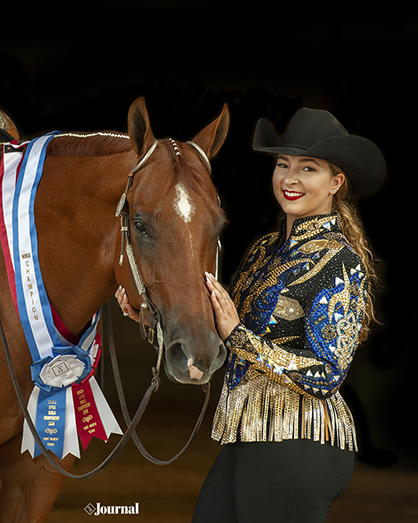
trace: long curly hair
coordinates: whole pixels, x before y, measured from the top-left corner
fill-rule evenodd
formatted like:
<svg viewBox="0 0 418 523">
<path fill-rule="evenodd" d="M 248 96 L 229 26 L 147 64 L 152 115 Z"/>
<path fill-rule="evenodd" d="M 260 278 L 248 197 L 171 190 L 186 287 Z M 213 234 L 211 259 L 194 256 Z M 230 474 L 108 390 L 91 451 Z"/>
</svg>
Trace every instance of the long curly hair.
<svg viewBox="0 0 418 523">
<path fill-rule="evenodd" d="M 375 265 L 375 258 L 371 250 L 367 240 L 361 220 L 355 207 L 350 201 L 349 194 L 349 183 L 346 175 L 345 180 L 333 197 L 333 204 L 332 211 L 337 211 L 341 217 L 342 223 L 342 231 L 344 235 L 353 248 L 360 257 L 367 274 L 369 285 L 367 296 L 366 308 L 362 327 L 359 338 L 360 342 L 366 340 L 370 332 L 370 324 L 373 322 L 379 323 L 376 317 L 374 302 L 374 290 L 377 286 L 379 281 Z M 332 177 L 344 172 L 334 164 L 329 163 Z"/>
</svg>

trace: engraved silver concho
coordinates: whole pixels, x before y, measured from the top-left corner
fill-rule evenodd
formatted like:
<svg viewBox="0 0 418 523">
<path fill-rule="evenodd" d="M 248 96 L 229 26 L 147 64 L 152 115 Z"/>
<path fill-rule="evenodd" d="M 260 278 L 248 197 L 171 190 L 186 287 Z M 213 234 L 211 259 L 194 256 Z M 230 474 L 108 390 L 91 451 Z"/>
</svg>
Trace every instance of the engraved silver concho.
<svg viewBox="0 0 418 523">
<path fill-rule="evenodd" d="M 6 130 L 8 130 L 9 126 L 7 119 L 4 116 L 0 111 L 0 128 Z"/>
<path fill-rule="evenodd" d="M 59 355 L 43 366 L 39 376 L 46 385 L 59 388 L 66 387 L 80 378 L 84 371 L 85 365 L 74 355 Z"/>
</svg>

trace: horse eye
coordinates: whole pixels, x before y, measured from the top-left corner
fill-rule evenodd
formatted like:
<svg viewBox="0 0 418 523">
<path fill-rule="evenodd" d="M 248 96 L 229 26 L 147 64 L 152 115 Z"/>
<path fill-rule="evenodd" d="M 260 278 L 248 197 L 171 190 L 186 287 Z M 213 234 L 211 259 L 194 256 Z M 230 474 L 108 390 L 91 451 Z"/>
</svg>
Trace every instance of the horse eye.
<svg viewBox="0 0 418 523">
<path fill-rule="evenodd" d="M 138 233 L 143 235 L 145 236 L 147 235 L 147 231 L 145 226 L 143 222 L 141 221 L 135 221 L 134 224 L 135 229 Z"/>
</svg>

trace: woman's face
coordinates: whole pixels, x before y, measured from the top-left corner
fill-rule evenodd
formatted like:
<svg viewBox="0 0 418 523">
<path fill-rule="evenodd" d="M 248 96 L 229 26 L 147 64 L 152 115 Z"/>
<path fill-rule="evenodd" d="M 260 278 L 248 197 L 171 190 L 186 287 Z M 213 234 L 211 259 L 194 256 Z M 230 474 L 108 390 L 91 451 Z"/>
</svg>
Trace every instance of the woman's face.
<svg viewBox="0 0 418 523">
<path fill-rule="evenodd" d="M 331 213 L 333 196 L 344 181 L 345 177 L 342 173 L 332 176 L 329 165 L 327 161 L 315 158 L 286 155 L 280 155 L 277 160 L 277 164 L 273 174 L 273 188 L 276 199 L 287 216 L 288 222 L 292 223 L 296 219 L 322 214 Z"/>
</svg>

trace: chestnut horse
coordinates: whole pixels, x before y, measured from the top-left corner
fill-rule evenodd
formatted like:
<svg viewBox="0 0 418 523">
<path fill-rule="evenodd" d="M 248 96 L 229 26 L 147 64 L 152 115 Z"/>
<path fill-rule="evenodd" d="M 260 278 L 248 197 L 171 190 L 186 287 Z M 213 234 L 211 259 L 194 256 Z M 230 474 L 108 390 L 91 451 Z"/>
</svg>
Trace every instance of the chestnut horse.
<svg viewBox="0 0 418 523">
<path fill-rule="evenodd" d="M 169 139 L 155 141 L 144 100 L 140 98 L 131 105 L 128 117 L 129 136 L 112 133 L 72 134 L 57 135 L 50 141 L 35 201 L 35 220 L 38 238 L 38 251 L 43 280 L 51 304 L 72 335 L 79 335 L 93 315 L 115 292 L 119 284 L 126 288 L 133 307 L 140 308 L 143 300 L 138 294 L 126 256 L 120 266 L 121 241 L 120 221 L 114 216 L 118 201 L 126 189 L 128 177 L 133 165 L 141 164 L 128 189 L 126 206 L 132 247 L 149 298 L 160 313 L 165 350 L 164 360 L 167 376 L 176 382 L 202 384 L 222 365 L 226 355 L 225 347 L 217 334 L 204 276 L 205 271 L 215 271 L 218 238 L 225 219 L 209 174 L 209 161 L 220 149 L 228 131 L 229 113 L 226 104 L 220 116 L 196 135 L 192 142 L 182 143 Z M 0 475 L 2 482 L 0 494 L 0 522 L 29 523 L 44 521 L 64 484 L 66 478 L 57 472 L 42 455 L 33 459 L 28 452 L 20 452 L 23 418 L 6 364 L 3 347 L 0 348 Z M 0 315 L 21 389 L 27 401 L 33 386 L 30 374 L 31 358 L 9 289 L 3 256 L 0 256 Z M 68 455 L 62 460 L 55 459 L 67 471 L 71 470 L 75 457 Z M 154 147 L 144 163 L 140 161 Z"/>
</svg>

